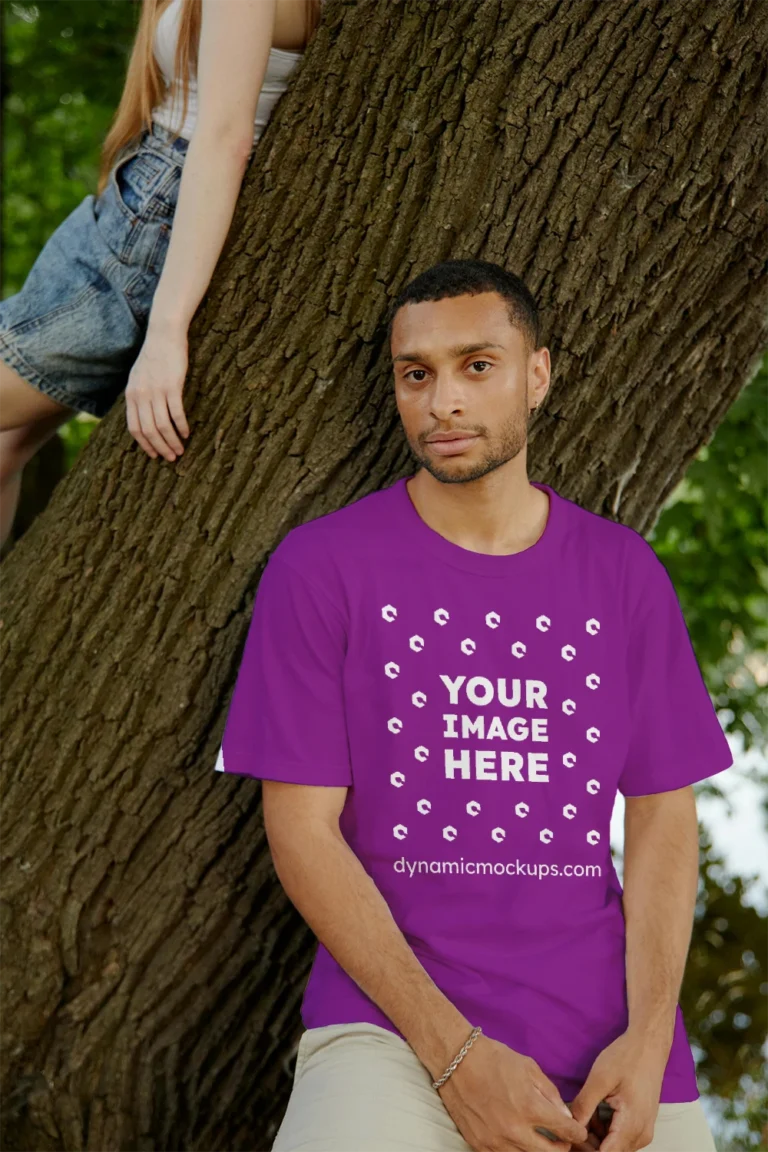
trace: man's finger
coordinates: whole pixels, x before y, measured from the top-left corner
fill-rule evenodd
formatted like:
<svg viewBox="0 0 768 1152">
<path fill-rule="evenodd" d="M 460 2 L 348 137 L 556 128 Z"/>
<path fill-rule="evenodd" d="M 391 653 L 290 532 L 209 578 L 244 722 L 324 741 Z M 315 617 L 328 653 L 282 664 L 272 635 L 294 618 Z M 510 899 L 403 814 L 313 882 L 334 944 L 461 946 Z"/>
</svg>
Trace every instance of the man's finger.
<svg viewBox="0 0 768 1152">
<path fill-rule="evenodd" d="M 619 1105 L 613 1113 L 608 1134 L 600 1146 L 600 1152 L 625 1152 L 629 1149 L 636 1150 L 644 1147 L 651 1142 L 650 1138 L 643 1144 L 639 1142 L 638 1137 L 639 1128 L 634 1113 L 625 1105 Z"/>
<path fill-rule="evenodd" d="M 595 1145 L 580 1142 L 580 1135 L 584 1133 L 584 1128 L 563 1117 L 563 1120 L 547 1120 L 546 1124 L 534 1124 L 533 1129 L 536 1135 L 532 1147 L 543 1152 L 566 1152 L 570 1149 L 586 1149 L 586 1152 L 593 1152 Z"/>
<path fill-rule="evenodd" d="M 587 1133 L 586 1125 L 572 1118 L 570 1107 L 563 1101 L 556 1086 L 542 1073 L 533 1080 L 533 1087 L 542 1099 L 542 1109 L 539 1113 L 541 1120 L 541 1127 L 547 1127 L 558 1139 L 572 1142 L 585 1140 Z"/>
<path fill-rule="evenodd" d="M 571 1144 L 587 1140 L 588 1133 L 586 1126 L 578 1122 L 572 1117 L 563 1113 L 554 1105 L 549 1105 L 545 1108 L 537 1111 L 537 1118 L 539 1122 L 535 1125 L 535 1130 L 543 1135 L 552 1142 L 556 1140 Z"/>
<path fill-rule="evenodd" d="M 577 1095 L 570 1103 L 570 1110 L 573 1116 L 581 1122 L 588 1124 L 600 1102 L 615 1089 L 615 1085 L 606 1083 L 603 1078 L 589 1076 Z"/>
<path fill-rule="evenodd" d="M 601 1148 L 601 1143 L 599 1138 L 594 1132 L 589 1131 L 586 1141 L 575 1141 L 571 1143 L 571 1152 L 592 1152 Z"/>
<path fill-rule="evenodd" d="M 545 1099 L 565 1115 L 571 1115 L 571 1109 L 563 1100 L 556 1086 L 543 1072 L 539 1072 L 533 1079 L 533 1086 Z"/>
</svg>

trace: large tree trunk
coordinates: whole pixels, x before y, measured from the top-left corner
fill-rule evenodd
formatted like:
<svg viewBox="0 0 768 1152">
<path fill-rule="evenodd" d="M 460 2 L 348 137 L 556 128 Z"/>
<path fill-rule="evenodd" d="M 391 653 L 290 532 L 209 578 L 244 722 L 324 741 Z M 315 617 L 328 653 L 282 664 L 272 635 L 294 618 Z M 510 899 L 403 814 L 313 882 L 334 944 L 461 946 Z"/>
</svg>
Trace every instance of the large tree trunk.
<svg viewBox="0 0 768 1152">
<path fill-rule="evenodd" d="M 332 510 L 413 470 L 394 403 L 383 317 L 388 301 L 416 272 L 448 256 L 483 256 L 519 272 L 539 299 L 554 363 L 553 388 L 531 432 L 531 473 L 587 507 L 644 531 L 741 388 L 767 335 L 758 279 L 766 253 L 763 157 L 764 5 L 746 0 L 406 0 L 329 0 L 321 28 L 257 149 L 213 285 L 194 322 L 186 403 L 192 433 L 179 462 L 150 461 L 130 437 L 120 401 L 2 567 L 4 708 L 2 1113 L 5 1149 L 268 1149 L 285 1105 L 313 939 L 277 884 L 265 842 L 258 782 L 212 771 L 259 576 L 268 554 L 292 525 Z"/>
</svg>

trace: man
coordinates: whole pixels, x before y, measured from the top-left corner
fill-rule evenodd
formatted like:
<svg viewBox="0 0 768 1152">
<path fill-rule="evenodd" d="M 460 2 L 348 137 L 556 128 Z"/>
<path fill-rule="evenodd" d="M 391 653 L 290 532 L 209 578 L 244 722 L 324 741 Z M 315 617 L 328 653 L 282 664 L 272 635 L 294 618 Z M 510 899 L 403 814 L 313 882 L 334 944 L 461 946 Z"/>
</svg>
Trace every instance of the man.
<svg viewBox="0 0 768 1152">
<path fill-rule="evenodd" d="M 292 1093 L 274 1150 L 422 1150 L 600 1148 L 605 1152 L 706 1152 L 715 1148 L 701 1106 L 678 998 L 691 931 L 699 861 L 693 783 L 731 766 L 731 753 L 703 683 L 671 580 L 649 544 L 634 530 L 581 508 L 548 485 L 527 479 L 527 424 L 550 388 L 550 356 L 540 342 L 536 304 L 519 278 L 486 261 L 443 262 L 419 275 L 394 303 L 389 322 L 396 402 L 419 472 L 290 531 L 272 554 L 261 579 L 217 768 L 262 778 L 265 826 L 278 878 L 320 942 L 301 1008 L 303 1024 Z M 613 869 L 608 831 L 617 788 L 626 798 L 624 892 Z"/>
</svg>

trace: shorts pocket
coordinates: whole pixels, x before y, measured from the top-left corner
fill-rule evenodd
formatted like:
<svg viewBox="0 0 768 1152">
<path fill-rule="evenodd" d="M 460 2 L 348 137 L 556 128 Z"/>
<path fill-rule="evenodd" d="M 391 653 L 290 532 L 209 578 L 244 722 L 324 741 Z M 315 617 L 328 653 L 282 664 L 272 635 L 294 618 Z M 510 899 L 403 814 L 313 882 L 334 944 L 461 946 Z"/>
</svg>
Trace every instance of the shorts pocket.
<svg viewBox="0 0 768 1152">
<path fill-rule="evenodd" d="M 96 226 L 103 242 L 118 262 L 131 272 L 138 274 L 140 283 L 139 297 L 154 291 L 154 283 L 162 270 L 167 253 L 173 221 L 173 207 L 169 200 L 161 213 L 157 207 L 161 192 L 148 193 L 142 185 L 143 177 L 134 181 L 130 175 L 133 165 L 144 158 L 142 154 L 123 157 L 113 169 L 108 183 L 94 205 L 93 213 Z M 162 178 L 166 181 L 176 175 L 166 168 Z"/>
<path fill-rule="evenodd" d="M 109 174 L 107 184 L 101 197 L 107 196 L 107 192 L 111 193 L 116 203 L 122 210 L 127 219 L 131 221 L 136 219 L 137 214 L 133 207 L 122 198 L 121 190 L 122 172 L 135 161 L 141 149 L 141 142 L 138 138 L 131 144 L 126 146 L 118 156 Z"/>
<path fill-rule="evenodd" d="M 134 227 L 138 222 L 171 221 L 174 215 L 181 169 L 178 164 L 151 148 L 141 147 L 134 155 L 129 154 L 114 166 L 110 177 L 118 204 Z"/>
</svg>

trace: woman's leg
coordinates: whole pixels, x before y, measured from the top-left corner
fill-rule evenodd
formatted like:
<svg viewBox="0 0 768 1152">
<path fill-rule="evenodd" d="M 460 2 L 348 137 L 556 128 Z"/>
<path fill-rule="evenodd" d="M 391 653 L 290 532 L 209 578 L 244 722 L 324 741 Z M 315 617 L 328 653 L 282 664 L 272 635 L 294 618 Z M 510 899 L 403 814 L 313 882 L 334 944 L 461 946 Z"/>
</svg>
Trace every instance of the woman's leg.
<svg viewBox="0 0 768 1152">
<path fill-rule="evenodd" d="M 38 421 L 44 417 L 60 416 L 59 424 L 75 415 L 76 410 L 55 400 L 23 379 L 16 370 L 4 362 L 0 360 L 0 431 L 22 427 Z"/>
<path fill-rule="evenodd" d="M 23 468 L 36 452 L 55 432 L 57 428 L 77 411 L 54 400 L 24 381 L 13 368 L 0 361 L 0 548 L 4 544 L 11 532 L 18 504 Z"/>
</svg>

